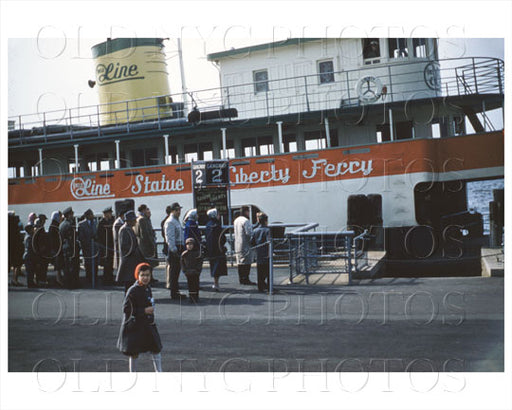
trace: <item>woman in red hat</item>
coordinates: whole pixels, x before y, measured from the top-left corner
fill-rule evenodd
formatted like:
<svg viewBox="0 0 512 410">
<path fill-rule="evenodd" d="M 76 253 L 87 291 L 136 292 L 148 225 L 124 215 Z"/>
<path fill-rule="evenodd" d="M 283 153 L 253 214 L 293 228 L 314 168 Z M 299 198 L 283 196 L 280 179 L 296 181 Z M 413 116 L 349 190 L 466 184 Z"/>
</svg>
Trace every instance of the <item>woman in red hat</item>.
<svg viewBox="0 0 512 410">
<path fill-rule="evenodd" d="M 138 355 L 145 352 L 150 352 L 152 355 L 154 368 L 156 372 L 162 372 L 161 361 L 161 353 L 162 346 L 159 334 L 155 323 L 154 312 L 154 302 L 150 285 L 152 277 L 152 267 L 147 263 L 141 263 L 136 266 L 134 274 L 136 281 L 127 291 L 123 303 L 123 310 L 124 314 L 117 345 L 120 351 L 124 354 L 129 356 L 129 368 L 130 372 L 135 372 Z"/>
</svg>

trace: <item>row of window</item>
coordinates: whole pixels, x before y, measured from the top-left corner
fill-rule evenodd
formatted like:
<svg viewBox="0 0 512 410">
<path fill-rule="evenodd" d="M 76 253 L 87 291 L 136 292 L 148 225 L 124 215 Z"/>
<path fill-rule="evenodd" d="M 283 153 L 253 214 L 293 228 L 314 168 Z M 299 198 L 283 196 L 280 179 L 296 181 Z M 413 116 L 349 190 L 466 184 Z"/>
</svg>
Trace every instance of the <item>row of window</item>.
<svg viewBox="0 0 512 410">
<path fill-rule="evenodd" d="M 333 60 L 324 60 L 317 63 L 318 76 L 319 80 L 319 84 L 323 84 L 332 83 L 335 81 L 334 74 L 334 65 Z M 253 71 L 254 94 L 256 94 L 269 91 L 268 71 L 269 70 L 265 69 Z"/>
<path fill-rule="evenodd" d="M 387 40 L 388 57 L 392 59 L 401 58 L 409 57 L 409 46 L 412 46 L 413 53 L 414 57 L 422 58 L 427 56 L 427 47 L 425 38 L 415 38 L 411 39 L 403 38 L 391 38 L 387 39 L 371 38 L 362 39 L 363 57 L 365 64 L 380 63 L 380 58 L 384 57 L 381 53 L 381 49 L 383 49 Z M 333 58 L 326 60 L 317 61 L 317 71 L 319 84 L 326 84 L 335 82 Z M 263 69 L 253 71 L 254 93 L 269 92 L 269 78 L 267 69 Z"/>
<path fill-rule="evenodd" d="M 409 57 L 410 53 L 410 48 L 412 46 L 413 56 L 419 58 L 423 58 L 427 56 L 427 44 L 425 38 L 415 38 L 411 39 L 405 38 L 389 38 L 387 39 L 371 38 L 362 39 L 363 43 L 363 59 L 366 64 L 380 63 L 380 58 L 388 57 L 389 59 L 393 59 Z M 387 47 L 387 56 L 382 52 Z"/>
</svg>

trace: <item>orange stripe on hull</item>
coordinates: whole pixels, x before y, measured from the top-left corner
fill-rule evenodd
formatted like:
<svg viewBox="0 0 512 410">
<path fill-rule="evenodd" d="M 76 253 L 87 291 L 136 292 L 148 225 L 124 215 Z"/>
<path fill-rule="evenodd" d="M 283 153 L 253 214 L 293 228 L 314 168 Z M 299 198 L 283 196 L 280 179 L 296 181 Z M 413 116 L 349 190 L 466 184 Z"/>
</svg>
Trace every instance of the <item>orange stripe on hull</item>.
<svg viewBox="0 0 512 410">
<path fill-rule="evenodd" d="M 230 176 L 233 189 L 239 189 L 300 184 L 328 181 L 425 172 L 439 173 L 453 172 L 455 180 L 457 171 L 500 167 L 504 167 L 504 132 L 490 133 L 450 138 L 407 140 L 389 143 L 278 155 L 273 156 L 232 160 Z M 9 191 L 9 204 L 21 204 L 91 200 L 98 199 L 154 196 L 192 192 L 190 169 L 184 170 L 182 164 L 157 167 L 106 171 L 57 176 L 47 176 L 14 180 L 10 180 Z"/>
</svg>

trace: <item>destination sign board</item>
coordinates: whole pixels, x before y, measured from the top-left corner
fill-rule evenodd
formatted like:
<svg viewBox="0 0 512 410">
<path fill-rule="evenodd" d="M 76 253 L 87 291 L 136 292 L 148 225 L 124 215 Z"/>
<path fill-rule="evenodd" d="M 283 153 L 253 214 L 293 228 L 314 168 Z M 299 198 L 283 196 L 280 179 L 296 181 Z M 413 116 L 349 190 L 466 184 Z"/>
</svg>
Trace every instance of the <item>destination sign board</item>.
<svg viewBox="0 0 512 410">
<path fill-rule="evenodd" d="M 192 181 L 194 202 L 194 206 L 197 210 L 199 217 L 199 224 L 204 225 L 207 221 L 207 217 L 206 213 L 209 209 L 216 208 L 224 224 L 228 224 L 229 194 L 230 193 L 229 186 L 230 182 L 229 177 L 229 162 L 226 160 L 214 160 L 210 161 L 198 161 L 192 163 Z"/>
<path fill-rule="evenodd" d="M 192 163 L 192 171 L 193 187 L 199 187 L 210 186 L 229 185 L 229 162 L 226 160 L 215 160 L 211 161 L 200 161 Z"/>
</svg>

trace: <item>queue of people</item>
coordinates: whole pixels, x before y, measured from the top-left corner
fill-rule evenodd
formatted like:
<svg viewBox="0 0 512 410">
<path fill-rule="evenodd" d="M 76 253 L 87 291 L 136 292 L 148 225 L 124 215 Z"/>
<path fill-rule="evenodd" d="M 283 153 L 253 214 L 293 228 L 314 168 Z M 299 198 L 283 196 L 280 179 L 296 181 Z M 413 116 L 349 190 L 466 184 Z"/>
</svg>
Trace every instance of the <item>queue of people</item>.
<svg viewBox="0 0 512 410">
<path fill-rule="evenodd" d="M 151 211 L 147 205 L 141 204 L 137 214 L 132 210 L 125 211 L 121 210 L 115 218 L 111 207 L 104 208 L 102 217 L 97 221 L 92 210 L 88 209 L 76 224 L 73 209 L 69 207 L 52 213 L 49 229 L 45 231 L 46 215 L 31 213 L 26 224 L 22 225 L 12 212 L 9 216 L 9 268 L 14 270 L 11 286 L 21 286 L 19 279 L 23 274 L 21 267 L 24 263 L 28 287 L 43 287 L 48 285 L 48 265 L 52 264 L 56 273 L 55 281 L 59 286 L 70 289 L 79 288 L 80 256 L 83 258 L 86 284 L 97 283 L 99 266 L 103 267 L 102 285 L 111 286 L 116 282 L 124 287 L 126 293 L 133 284 L 133 269 L 141 263 L 148 263 L 152 269 L 159 264 L 156 238 L 151 219 Z M 171 299 L 179 300 L 187 298 L 179 289 L 179 276 L 182 271 L 186 277 L 190 302 L 199 302 L 199 281 L 204 259 L 208 259 L 213 291 L 220 291 L 220 278 L 228 274 L 226 252 L 226 237 L 217 208 L 208 210 L 204 241 L 198 225 L 198 214 L 196 208 L 187 212 L 182 223 L 180 219 L 182 207 L 176 202 L 166 208 L 166 217 L 161 223 L 166 259 L 166 287 L 170 292 Z M 261 212 L 257 214 L 258 223 L 254 228 L 250 220 L 250 208 L 244 205 L 234 221 L 234 246 L 240 285 L 257 285 L 259 292 L 267 292 L 269 267 L 268 248 L 270 233 L 267 216 Z M 250 281 L 250 270 L 255 256 L 257 264 L 257 282 Z M 25 238 L 21 233 L 23 225 Z"/>
</svg>

